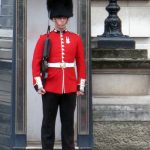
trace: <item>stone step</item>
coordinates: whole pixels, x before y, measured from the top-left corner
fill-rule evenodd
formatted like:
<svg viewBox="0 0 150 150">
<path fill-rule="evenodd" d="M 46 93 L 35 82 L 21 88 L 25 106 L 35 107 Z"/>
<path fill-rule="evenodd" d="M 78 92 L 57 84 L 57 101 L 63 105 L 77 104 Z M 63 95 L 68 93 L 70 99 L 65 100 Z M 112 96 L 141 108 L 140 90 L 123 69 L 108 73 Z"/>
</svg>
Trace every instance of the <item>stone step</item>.
<svg viewBox="0 0 150 150">
<path fill-rule="evenodd" d="M 140 59 L 124 58 L 92 58 L 92 67 L 93 71 L 95 69 L 132 69 L 130 68 L 135 69 L 149 69 L 150 67 L 150 60 L 148 59 L 149 60 L 138 58 Z"/>
<path fill-rule="evenodd" d="M 3 28 L 11 28 L 12 30 L 13 26 L 13 16 L 11 15 L 1 15 L 0 18 L 0 27 Z"/>
<path fill-rule="evenodd" d="M 11 102 L 10 104 L 11 100 L 10 102 L 5 102 L 0 100 L 0 113 L 10 114 L 11 112 Z M 1 95 L 0 97 L 1 99 Z M 10 98 L 10 97 L 9 96 L 9 98 Z"/>
<path fill-rule="evenodd" d="M 146 53 L 148 53 L 146 49 L 135 49 L 137 50 L 129 49 L 115 49 L 117 50 L 105 49 L 106 50 L 102 49 L 94 48 L 92 50 L 92 58 L 126 58 L 137 59 L 141 58 L 142 59 L 147 59 L 148 54 Z"/>
<path fill-rule="evenodd" d="M 13 45 L 13 41 L 10 39 L 0 39 L 0 48 L 1 48 L 5 49 L 3 48 L 7 49 L 11 49 Z"/>
<path fill-rule="evenodd" d="M 100 105 L 107 105 L 105 104 L 111 105 L 115 105 L 119 104 L 124 105 L 130 105 L 128 104 L 133 105 L 135 104 L 140 105 L 150 105 L 150 95 L 143 95 L 141 96 L 94 96 L 92 97 L 93 105 L 99 104 Z"/>
<path fill-rule="evenodd" d="M 13 2 L 15 1 L 11 0 L 1 0 L 1 4 L 2 6 L 5 5 L 13 5 Z"/>
<path fill-rule="evenodd" d="M 8 124 L 4 124 L 0 122 L 0 134 L 10 135 L 11 133 L 11 126 Z"/>
<path fill-rule="evenodd" d="M 28 142 L 27 145 L 26 149 L 29 150 L 42 150 L 41 144 L 38 140 L 37 142 L 33 141 L 35 142 Z M 62 150 L 61 143 L 60 141 L 56 141 L 55 143 L 54 150 Z M 75 149 L 79 150 L 79 147 L 76 146 Z M 18 150 L 19 150 L 19 149 L 18 148 Z"/>
<path fill-rule="evenodd" d="M 0 18 L 2 18 L 5 17 L 3 18 L 9 17 L 13 17 L 12 13 L 11 15 L 5 14 L 7 15 L 0 15 Z"/>
<path fill-rule="evenodd" d="M 0 59 L 0 70 L 6 70 L 4 69 L 9 70 L 11 71 L 12 69 L 12 60 L 8 60 Z"/>
<path fill-rule="evenodd" d="M 0 117 L 1 123 L 6 124 L 4 123 L 9 124 L 11 123 L 11 115 L 5 113 L 1 113 L 0 111 Z"/>
<path fill-rule="evenodd" d="M 11 39 L 12 41 L 13 35 L 13 30 L 11 29 L 0 29 L 0 39 L 4 38 L 9 39 Z"/>
<path fill-rule="evenodd" d="M 150 104 L 149 99 L 150 101 L 150 95 L 147 95 L 143 96 L 103 96 L 93 97 L 93 115 L 94 121 L 134 121 L 150 121 L 150 117 L 149 119 L 150 113 Z"/>
<path fill-rule="evenodd" d="M 1 59 L 6 60 L 12 60 L 12 49 L 4 49 L 0 48 L 0 61 Z"/>
<path fill-rule="evenodd" d="M 26 150 L 42 150 L 41 146 L 28 146 L 27 145 Z M 63 149 L 59 146 L 55 146 L 54 149 L 55 150 L 61 150 Z M 79 148 L 77 147 L 74 149 L 79 150 Z M 16 147 L 16 150 L 21 150 L 19 148 L 17 149 Z"/>
<path fill-rule="evenodd" d="M 10 145 L 11 141 L 10 136 L 2 134 L 0 134 L 0 145 L 2 145 L 10 147 Z M 4 150 L 3 148 L 2 150 Z M 8 148 L 7 150 L 9 150 Z"/>
<path fill-rule="evenodd" d="M 1 9 L 0 7 L 1 11 L 1 15 L 12 15 L 13 13 L 13 5 L 1 5 Z"/>
</svg>

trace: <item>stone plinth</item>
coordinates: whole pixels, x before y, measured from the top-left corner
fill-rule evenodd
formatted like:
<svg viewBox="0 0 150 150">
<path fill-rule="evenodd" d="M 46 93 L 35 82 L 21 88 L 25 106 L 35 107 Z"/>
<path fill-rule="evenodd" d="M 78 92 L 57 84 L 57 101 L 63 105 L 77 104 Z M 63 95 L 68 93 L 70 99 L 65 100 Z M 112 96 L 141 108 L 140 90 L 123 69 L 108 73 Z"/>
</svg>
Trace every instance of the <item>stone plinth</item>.
<svg viewBox="0 0 150 150">
<path fill-rule="evenodd" d="M 135 41 L 133 39 L 129 38 L 122 37 L 124 38 L 116 37 L 108 37 L 110 38 L 104 37 L 97 37 L 98 47 L 100 48 L 107 49 L 109 48 L 114 49 L 119 48 L 130 49 L 132 49 L 130 48 L 135 49 Z"/>
<path fill-rule="evenodd" d="M 149 74 L 145 74 L 145 71 L 143 70 L 139 70 L 136 72 L 135 73 L 129 70 L 128 70 L 125 72 L 120 72 L 116 70 L 117 71 L 115 71 L 108 73 L 102 72 L 93 73 L 92 78 L 92 83 L 93 95 L 96 96 L 118 96 L 136 96 L 145 95 L 149 94 L 150 82 L 150 76 Z"/>
<path fill-rule="evenodd" d="M 147 55 L 147 50 L 145 49 L 107 49 L 93 48 L 92 51 L 92 65 L 93 69 L 104 69 L 109 68 L 111 69 L 116 68 L 120 69 L 127 68 L 132 69 L 130 68 L 135 69 L 144 68 L 150 68 L 150 60 L 148 60 Z"/>
<path fill-rule="evenodd" d="M 150 146 L 149 142 L 150 138 L 149 129 L 150 131 L 150 95 L 150 70 L 149 72 L 150 65 L 150 61 L 147 56 L 147 50 L 141 49 L 100 49 L 95 46 L 97 45 L 91 45 L 95 48 L 92 49 L 92 62 L 93 74 L 92 78 L 93 96 L 93 121 L 94 143 L 94 150 L 149 150 Z"/>
</svg>

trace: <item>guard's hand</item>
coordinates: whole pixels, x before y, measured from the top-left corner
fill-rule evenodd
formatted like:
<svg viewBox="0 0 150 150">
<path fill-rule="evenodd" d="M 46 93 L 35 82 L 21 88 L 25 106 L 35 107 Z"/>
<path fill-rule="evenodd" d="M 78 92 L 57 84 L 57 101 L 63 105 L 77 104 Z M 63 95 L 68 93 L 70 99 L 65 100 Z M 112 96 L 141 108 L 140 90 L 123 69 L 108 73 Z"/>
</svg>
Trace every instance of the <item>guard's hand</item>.
<svg viewBox="0 0 150 150">
<path fill-rule="evenodd" d="M 41 88 L 38 90 L 38 94 L 43 95 L 46 93 L 46 92 L 44 88 Z"/>
<path fill-rule="evenodd" d="M 78 91 L 77 92 L 77 96 L 81 96 L 84 95 L 84 92 Z"/>
</svg>

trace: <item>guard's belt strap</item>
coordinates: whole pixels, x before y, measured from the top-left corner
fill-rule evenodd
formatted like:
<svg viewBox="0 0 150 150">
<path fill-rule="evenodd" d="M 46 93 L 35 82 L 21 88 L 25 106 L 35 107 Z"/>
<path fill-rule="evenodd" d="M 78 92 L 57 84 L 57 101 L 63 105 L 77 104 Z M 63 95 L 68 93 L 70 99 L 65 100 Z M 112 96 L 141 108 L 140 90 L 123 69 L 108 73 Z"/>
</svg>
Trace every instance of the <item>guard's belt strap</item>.
<svg viewBox="0 0 150 150">
<path fill-rule="evenodd" d="M 69 63 L 63 62 L 65 63 L 48 63 L 48 67 L 61 68 L 71 67 L 75 67 L 75 63 Z"/>
</svg>

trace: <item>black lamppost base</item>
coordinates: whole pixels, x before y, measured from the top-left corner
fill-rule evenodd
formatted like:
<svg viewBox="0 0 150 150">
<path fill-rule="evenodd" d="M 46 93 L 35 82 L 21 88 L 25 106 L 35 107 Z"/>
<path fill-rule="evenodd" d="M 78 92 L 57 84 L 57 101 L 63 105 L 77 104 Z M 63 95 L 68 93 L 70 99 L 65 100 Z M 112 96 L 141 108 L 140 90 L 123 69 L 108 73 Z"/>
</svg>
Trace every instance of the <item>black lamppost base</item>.
<svg viewBox="0 0 150 150">
<path fill-rule="evenodd" d="M 103 49 L 135 49 L 135 41 L 129 37 L 103 37 L 99 36 L 95 39 L 97 39 L 97 44 L 98 48 Z"/>
<path fill-rule="evenodd" d="M 105 22 L 104 33 L 96 38 L 98 48 L 107 49 L 135 49 L 135 41 L 131 38 L 129 36 L 123 35 L 122 31 L 121 27 L 122 29 L 121 21 L 117 14 L 120 9 L 119 5 L 117 4 L 117 0 L 109 0 L 109 4 L 106 8 L 107 12 L 108 10 L 109 15 L 105 20 Z"/>
</svg>

